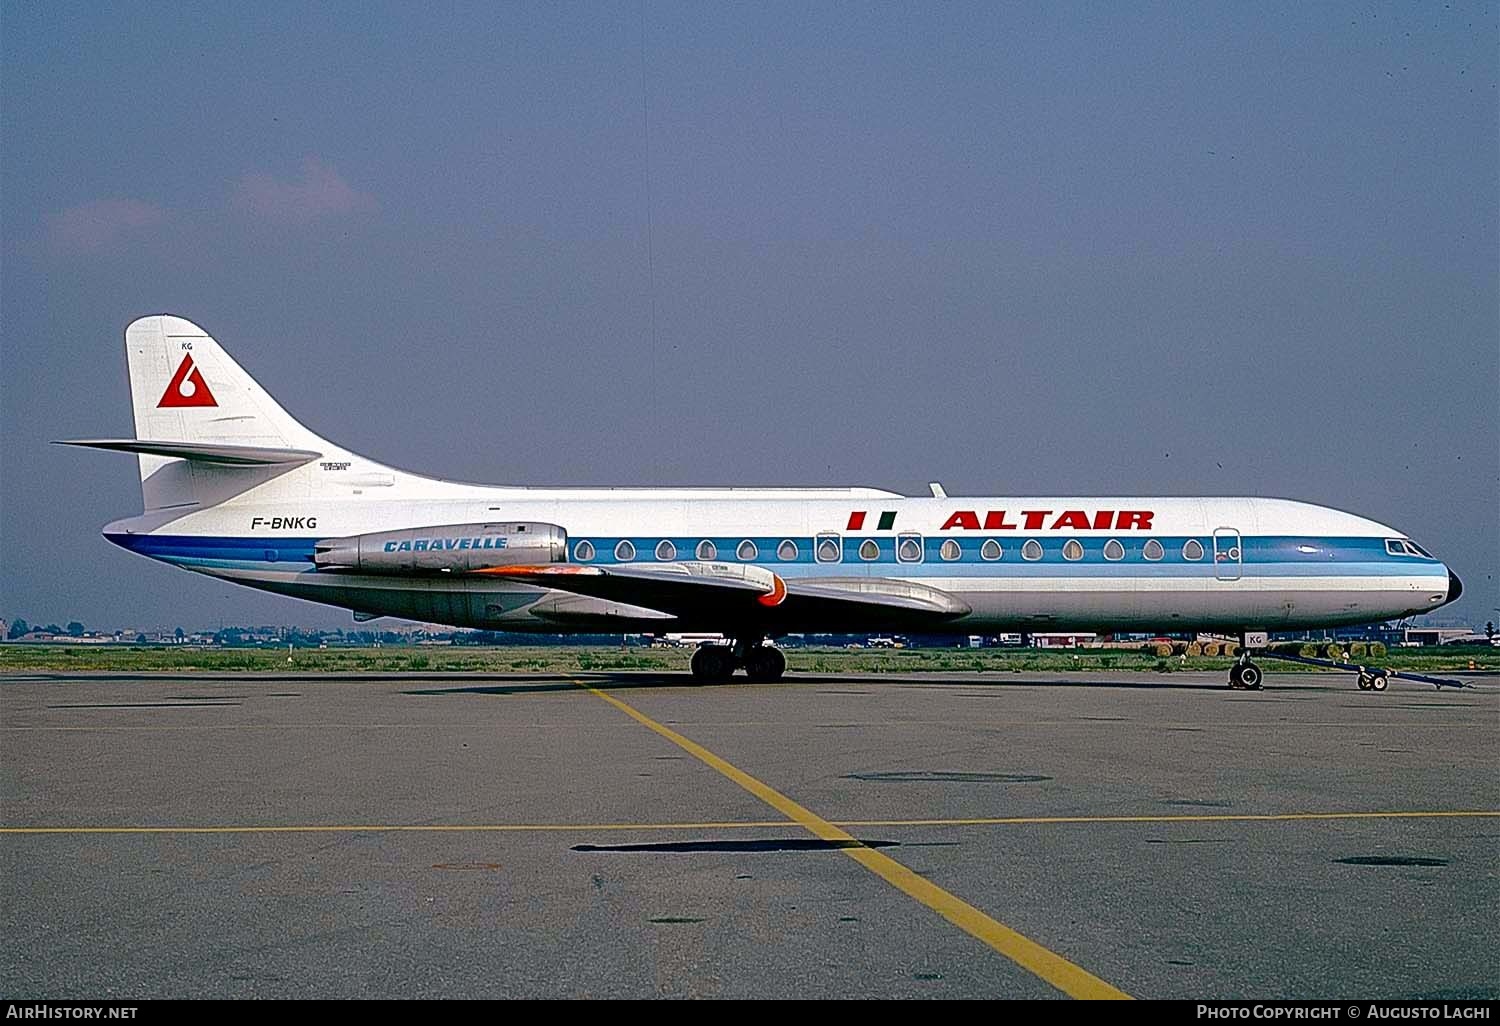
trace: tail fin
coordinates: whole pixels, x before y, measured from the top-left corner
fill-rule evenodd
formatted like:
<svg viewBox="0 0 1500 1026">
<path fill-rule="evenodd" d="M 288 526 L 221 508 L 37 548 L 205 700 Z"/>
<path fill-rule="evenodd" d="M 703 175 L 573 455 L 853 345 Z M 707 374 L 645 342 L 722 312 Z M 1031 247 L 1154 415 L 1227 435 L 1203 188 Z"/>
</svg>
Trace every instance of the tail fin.
<svg viewBox="0 0 1500 1026">
<path fill-rule="evenodd" d="M 325 450 L 331 446 L 293 418 L 200 327 L 179 317 L 160 315 L 140 318 L 126 328 L 126 344 L 137 439 L 168 439 L 176 441 L 289 449 Z"/>
<path fill-rule="evenodd" d="M 125 334 L 136 438 L 215 450 L 304 450 L 307 457 L 342 454 L 344 450 L 323 439 L 295 420 L 200 327 L 180 317 L 158 315 L 139 318 L 127 327 Z M 221 499 L 227 491 L 244 490 L 285 472 L 286 467 L 231 468 L 203 465 L 158 452 L 138 455 L 145 509 L 151 510 Z"/>
<path fill-rule="evenodd" d="M 290 498 L 417 495 L 423 498 L 473 497 L 474 488 L 406 473 L 359 456 L 314 434 L 291 416 L 202 329 L 181 317 L 158 315 L 135 320 L 125 331 L 136 435 L 135 439 L 83 439 L 58 443 L 137 454 L 145 511 L 191 511 L 243 498 L 252 502 L 275 502 Z"/>
</svg>

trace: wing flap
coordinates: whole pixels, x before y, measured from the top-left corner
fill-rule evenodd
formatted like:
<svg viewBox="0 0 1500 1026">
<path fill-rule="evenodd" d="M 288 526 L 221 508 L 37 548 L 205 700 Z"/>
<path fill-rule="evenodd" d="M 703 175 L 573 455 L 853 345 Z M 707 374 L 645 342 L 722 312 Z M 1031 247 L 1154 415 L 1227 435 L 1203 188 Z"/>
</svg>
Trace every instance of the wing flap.
<svg viewBox="0 0 1500 1026">
<path fill-rule="evenodd" d="M 569 564 L 503 566 L 474 571 L 543 587 L 660 610 L 685 623 L 762 629 L 769 633 L 803 631 L 934 627 L 972 611 L 957 597 L 917 582 L 882 578 L 846 578 L 786 581 L 773 571 L 755 565 L 684 561 L 680 562 L 602 566 Z"/>
<path fill-rule="evenodd" d="M 506 578 L 553 589 L 659 610 L 680 617 L 690 613 L 722 617 L 755 608 L 763 598 L 784 592 L 784 584 L 770 571 L 750 565 L 698 562 L 678 562 L 654 564 L 620 564 L 607 567 L 569 564 L 520 565 L 485 568 L 473 573 Z"/>
<path fill-rule="evenodd" d="M 968 604 L 948 593 L 913 581 L 884 578 L 838 578 L 788 582 L 788 602 L 828 602 L 885 609 L 898 609 L 947 617 L 959 617 L 972 611 Z"/>
</svg>

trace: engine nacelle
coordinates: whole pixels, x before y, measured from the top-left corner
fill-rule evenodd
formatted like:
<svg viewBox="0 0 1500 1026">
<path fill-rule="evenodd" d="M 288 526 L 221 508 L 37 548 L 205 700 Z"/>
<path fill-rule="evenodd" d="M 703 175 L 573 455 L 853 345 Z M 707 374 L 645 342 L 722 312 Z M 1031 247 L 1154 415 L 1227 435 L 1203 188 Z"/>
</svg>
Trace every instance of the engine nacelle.
<svg viewBox="0 0 1500 1026">
<path fill-rule="evenodd" d="M 374 533 L 317 541 L 313 561 L 318 570 L 391 574 L 471 571 L 492 567 L 566 562 L 567 555 L 567 532 L 560 526 L 546 523 L 514 522 L 439 526 Z"/>
</svg>

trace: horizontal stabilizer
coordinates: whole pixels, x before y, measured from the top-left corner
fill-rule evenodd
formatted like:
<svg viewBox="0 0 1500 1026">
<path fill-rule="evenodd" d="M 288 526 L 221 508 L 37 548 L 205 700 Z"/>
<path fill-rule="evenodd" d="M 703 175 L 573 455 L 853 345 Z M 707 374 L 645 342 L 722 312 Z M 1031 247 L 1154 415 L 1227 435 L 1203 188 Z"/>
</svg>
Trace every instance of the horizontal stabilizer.
<svg viewBox="0 0 1500 1026">
<path fill-rule="evenodd" d="M 184 459 L 213 464 L 236 466 L 256 466 L 301 465 L 319 457 L 321 453 L 309 450 L 196 442 L 125 439 L 87 439 L 83 440 L 59 440 L 55 444 L 95 448 L 104 450 Z"/>
</svg>

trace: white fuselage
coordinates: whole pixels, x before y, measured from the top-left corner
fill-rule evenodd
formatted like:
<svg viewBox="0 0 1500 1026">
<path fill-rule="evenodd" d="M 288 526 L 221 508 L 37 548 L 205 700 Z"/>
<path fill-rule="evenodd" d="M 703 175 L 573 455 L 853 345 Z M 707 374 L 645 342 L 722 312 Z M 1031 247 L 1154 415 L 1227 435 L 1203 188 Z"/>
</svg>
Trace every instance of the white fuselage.
<svg viewBox="0 0 1500 1026">
<path fill-rule="evenodd" d="M 367 485 L 346 498 L 278 496 L 263 504 L 249 496 L 186 515 L 146 516 L 109 525 L 108 538 L 143 554 L 239 583 L 374 614 L 501 630 L 734 630 L 735 624 L 699 621 L 631 605 L 485 579 L 323 573 L 310 562 L 312 547 L 320 539 L 420 527 L 509 520 L 554 523 L 567 531 L 568 562 L 603 566 L 703 558 L 765 566 L 786 579 L 906 578 L 960 597 L 973 611 L 949 624 L 959 634 L 1022 630 L 1278 630 L 1370 622 L 1433 609 L 1449 599 L 1449 570 L 1438 560 L 1386 546 L 1406 536 L 1378 523 L 1332 509 L 1286 500 L 1246 498 L 911 498 L 877 490 L 543 490 L 475 487 L 434 482 L 445 495 L 386 499 Z M 786 624 L 786 632 L 819 629 L 815 624 Z"/>
<path fill-rule="evenodd" d="M 145 513 L 107 526 L 108 539 L 135 552 L 238 583 L 377 615 L 514 631 L 700 631 L 759 636 L 826 630 L 881 631 L 907 627 L 964 634 L 1025 630 L 1275 630 L 1370 622 L 1434 609 L 1461 590 L 1448 569 L 1392 528 L 1337 510 L 1292 501 L 1250 498 L 911 498 L 876 489 L 622 489 L 560 490 L 475 486 L 432 479 L 387 467 L 318 436 L 289 414 L 198 325 L 170 314 L 133 320 L 125 334 L 136 437 L 77 441 L 73 444 L 137 454 Z M 544 568 L 494 564 L 532 551 L 538 532 L 548 538 Z M 393 538 L 389 533 L 431 528 L 421 537 Z"/>
</svg>

